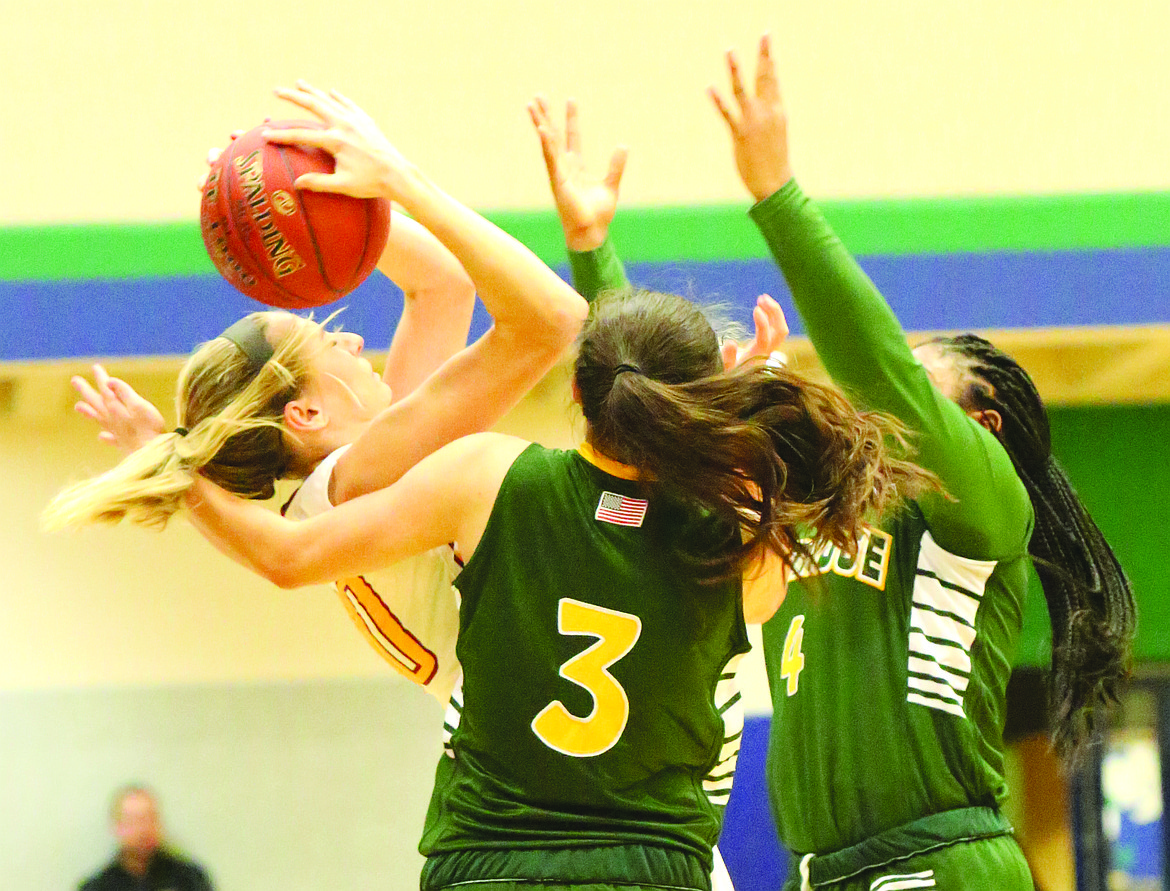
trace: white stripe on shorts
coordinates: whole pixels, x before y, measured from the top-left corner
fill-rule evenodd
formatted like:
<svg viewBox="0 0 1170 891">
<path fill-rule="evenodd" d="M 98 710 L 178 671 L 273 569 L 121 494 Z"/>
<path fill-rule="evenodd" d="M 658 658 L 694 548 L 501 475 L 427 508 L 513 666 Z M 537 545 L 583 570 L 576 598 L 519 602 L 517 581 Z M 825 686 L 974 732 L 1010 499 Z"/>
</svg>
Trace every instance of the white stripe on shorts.
<svg viewBox="0 0 1170 891">
<path fill-rule="evenodd" d="M 872 882 L 870 886 L 870 891 L 901 891 L 905 889 L 936 888 L 936 884 L 933 874 L 933 869 L 910 874 L 891 874 L 880 877 Z"/>
</svg>

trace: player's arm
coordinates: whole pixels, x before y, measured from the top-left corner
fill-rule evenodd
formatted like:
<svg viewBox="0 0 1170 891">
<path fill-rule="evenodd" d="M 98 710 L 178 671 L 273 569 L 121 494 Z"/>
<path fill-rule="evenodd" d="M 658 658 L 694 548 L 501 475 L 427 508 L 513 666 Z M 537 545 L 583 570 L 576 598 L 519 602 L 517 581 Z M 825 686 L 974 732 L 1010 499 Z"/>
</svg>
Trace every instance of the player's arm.
<svg viewBox="0 0 1170 891">
<path fill-rule="evenodd" d="M 765 549 L 755 561 L 744 571 L 742 592 L 744 619 L 749 624 L 762 624 L 771 618 L 786 597 L 789 571 L 787 565 L 782 558 L 770 549 Z"/>
<path fill-rule="evenodd" d="M 584 300 L 526 247 L 448 195 L 402 157 L 365 113 L 341 94 L 323 92 L 302 83 L 296 90 L 279 90 L 278 94 L 322 118 L 327 130 L 284 130 L 271 133 L 269 139 L 318 147 L 333 153 L 336 166 L 333 174 L 306 174 L 298 179 L 297 187 L 339 192 L 360 197 L 390 197 L 433 234 L 467 271 L 495 324 L 471 347 L 456 354 L 401 402 L 387 410 L 340 459 L 334 473 L 334 499 L 337 503 L 391 484 L 419 460 L 455 438 L 490 427 L 545 375 L 574 339 L 588 310 Z"/>
<path fill-rule="evenodd" d="M 486 432 L 455 441 L 419 462 L 394 485 L 357 498 L 314 517 L 297 521 L 288 520 L 261 504 L 234 496 L 198 475 L 186 501 L 192 523 L 219 551 L 282 588 L 293 588 L 368 573 L 453 541 L 459 542 L 462 554 L 468 558 L 478 545 L 502 481 L 514 460 L 530 443 L 512 437 Z"/>
<path fill-rule="evenodd" d="M 734 107 L 712 89 L 711 96 L 728 124 L 740 177 L 758 203 L 750 211 L 785 278 L 818 356 L 835 382 L 868 407 L 888 412 L 899 418 L 914 435 L 918 463 L 939 475 L 950 497 L 929 494 L 920 501 L 932 533 L 943 547 L 969 557 L 994 557 L 1017 553 L 1026 543 L 1030 511 L 1027 494 L 1006 453 L 991 434 L 933 386 L 924 368 L 912 355 L 900 325 L 892 310 L 793 178 L 788 155 L 785 113 L 766 37 L 760 45 L 754 90 L 745 89 L 734 55 L 728 54 Z"/>
<path fill-rule="evenodd" d="M 618 146 L 611 155 L 606 175 L 600 180 L 587 171 L 581 151 L 581 140 L 576 102 L 571 99 L 566 102 L 564 131 L 554 123 L 546 98 L 537 95 L 527 107 L 538 136 L 554 201 L 564 232 L 574 286 L 588 301 L 605 291 L 625 289 L 630 286 L 624 267 L 609 238 L 609 228 L 616 212 L 620 183 L 628 155 L 626 146 Z"/>
<path fill-rule="evenodd" d="M 387 242 L 376 267 L 402 290 L 404 298 L 403 309 L 388 350 L 382 377 L 390 386 L 396 400 L 405 397 L 449 358 L 466 345 L 475 299 L 475 286 L 456 258 L 424 227 L 403 213 L 395 213 Z"/>
</svg>

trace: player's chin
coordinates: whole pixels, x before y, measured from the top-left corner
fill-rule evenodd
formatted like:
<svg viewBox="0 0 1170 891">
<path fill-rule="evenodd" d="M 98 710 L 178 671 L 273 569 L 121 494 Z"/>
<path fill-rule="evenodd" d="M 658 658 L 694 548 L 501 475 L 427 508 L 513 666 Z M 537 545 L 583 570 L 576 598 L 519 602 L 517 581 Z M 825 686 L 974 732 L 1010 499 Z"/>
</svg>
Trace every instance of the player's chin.
<svg viewBox="0 0 1170 891">
<path fill-rule="evenodd" d="M 379 381 L 379 385 L 375 391 L 371 399 L 371 407 L 375 416 L 390 407 L 394 400 L 394 394 L 390 385 L 383 381 Z"/>
</svg>

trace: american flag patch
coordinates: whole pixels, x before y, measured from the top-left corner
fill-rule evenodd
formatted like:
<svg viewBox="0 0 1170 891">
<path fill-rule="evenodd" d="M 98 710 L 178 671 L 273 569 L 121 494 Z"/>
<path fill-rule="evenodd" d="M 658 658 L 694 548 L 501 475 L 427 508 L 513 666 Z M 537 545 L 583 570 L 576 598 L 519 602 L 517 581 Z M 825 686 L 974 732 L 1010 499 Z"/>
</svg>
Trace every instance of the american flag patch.
<svg viewBox="0 0 1170 891">
<path fill-rule="evenodd" d="M 595 515 L 597 520 L 623 526 L 638 527 L 642 525 L 648 506 L 648 500 L 634 498 L 606 491 L 601 496 Z"/>
</svg>

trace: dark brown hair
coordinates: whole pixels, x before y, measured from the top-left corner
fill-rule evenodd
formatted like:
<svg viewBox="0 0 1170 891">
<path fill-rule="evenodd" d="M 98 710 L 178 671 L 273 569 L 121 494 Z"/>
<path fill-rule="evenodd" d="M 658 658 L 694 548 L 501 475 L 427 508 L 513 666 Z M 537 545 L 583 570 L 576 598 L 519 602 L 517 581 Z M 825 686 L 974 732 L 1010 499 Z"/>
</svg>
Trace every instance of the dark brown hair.
<svg viewBox="0 0 1170 891">
<path fill-rule="evenodd" d="M 900 455 L 904 445 L 897 422 L 885 415 L 857 411 L 836 388 L 812 383 L 787 370 L 757 362 L 726 373 L 722 368 L 718 338 L 701 309 L 683 297 L 646 291 L 609 294 L 595 302 L 582 334 L 575 375 L 591 444 L 603 454 L 638 469 L 643 479 L 682 495 L 724 519 L 738 533 L 716 557 L 690 555 L 716 578 L 736 574 L 766 546 L 791 563 L 830 541 L 852 552 L 867 520 L 872 520 L 903 498 L 915 496 L 933 483 L 933 477 Z"/>
</svg>

